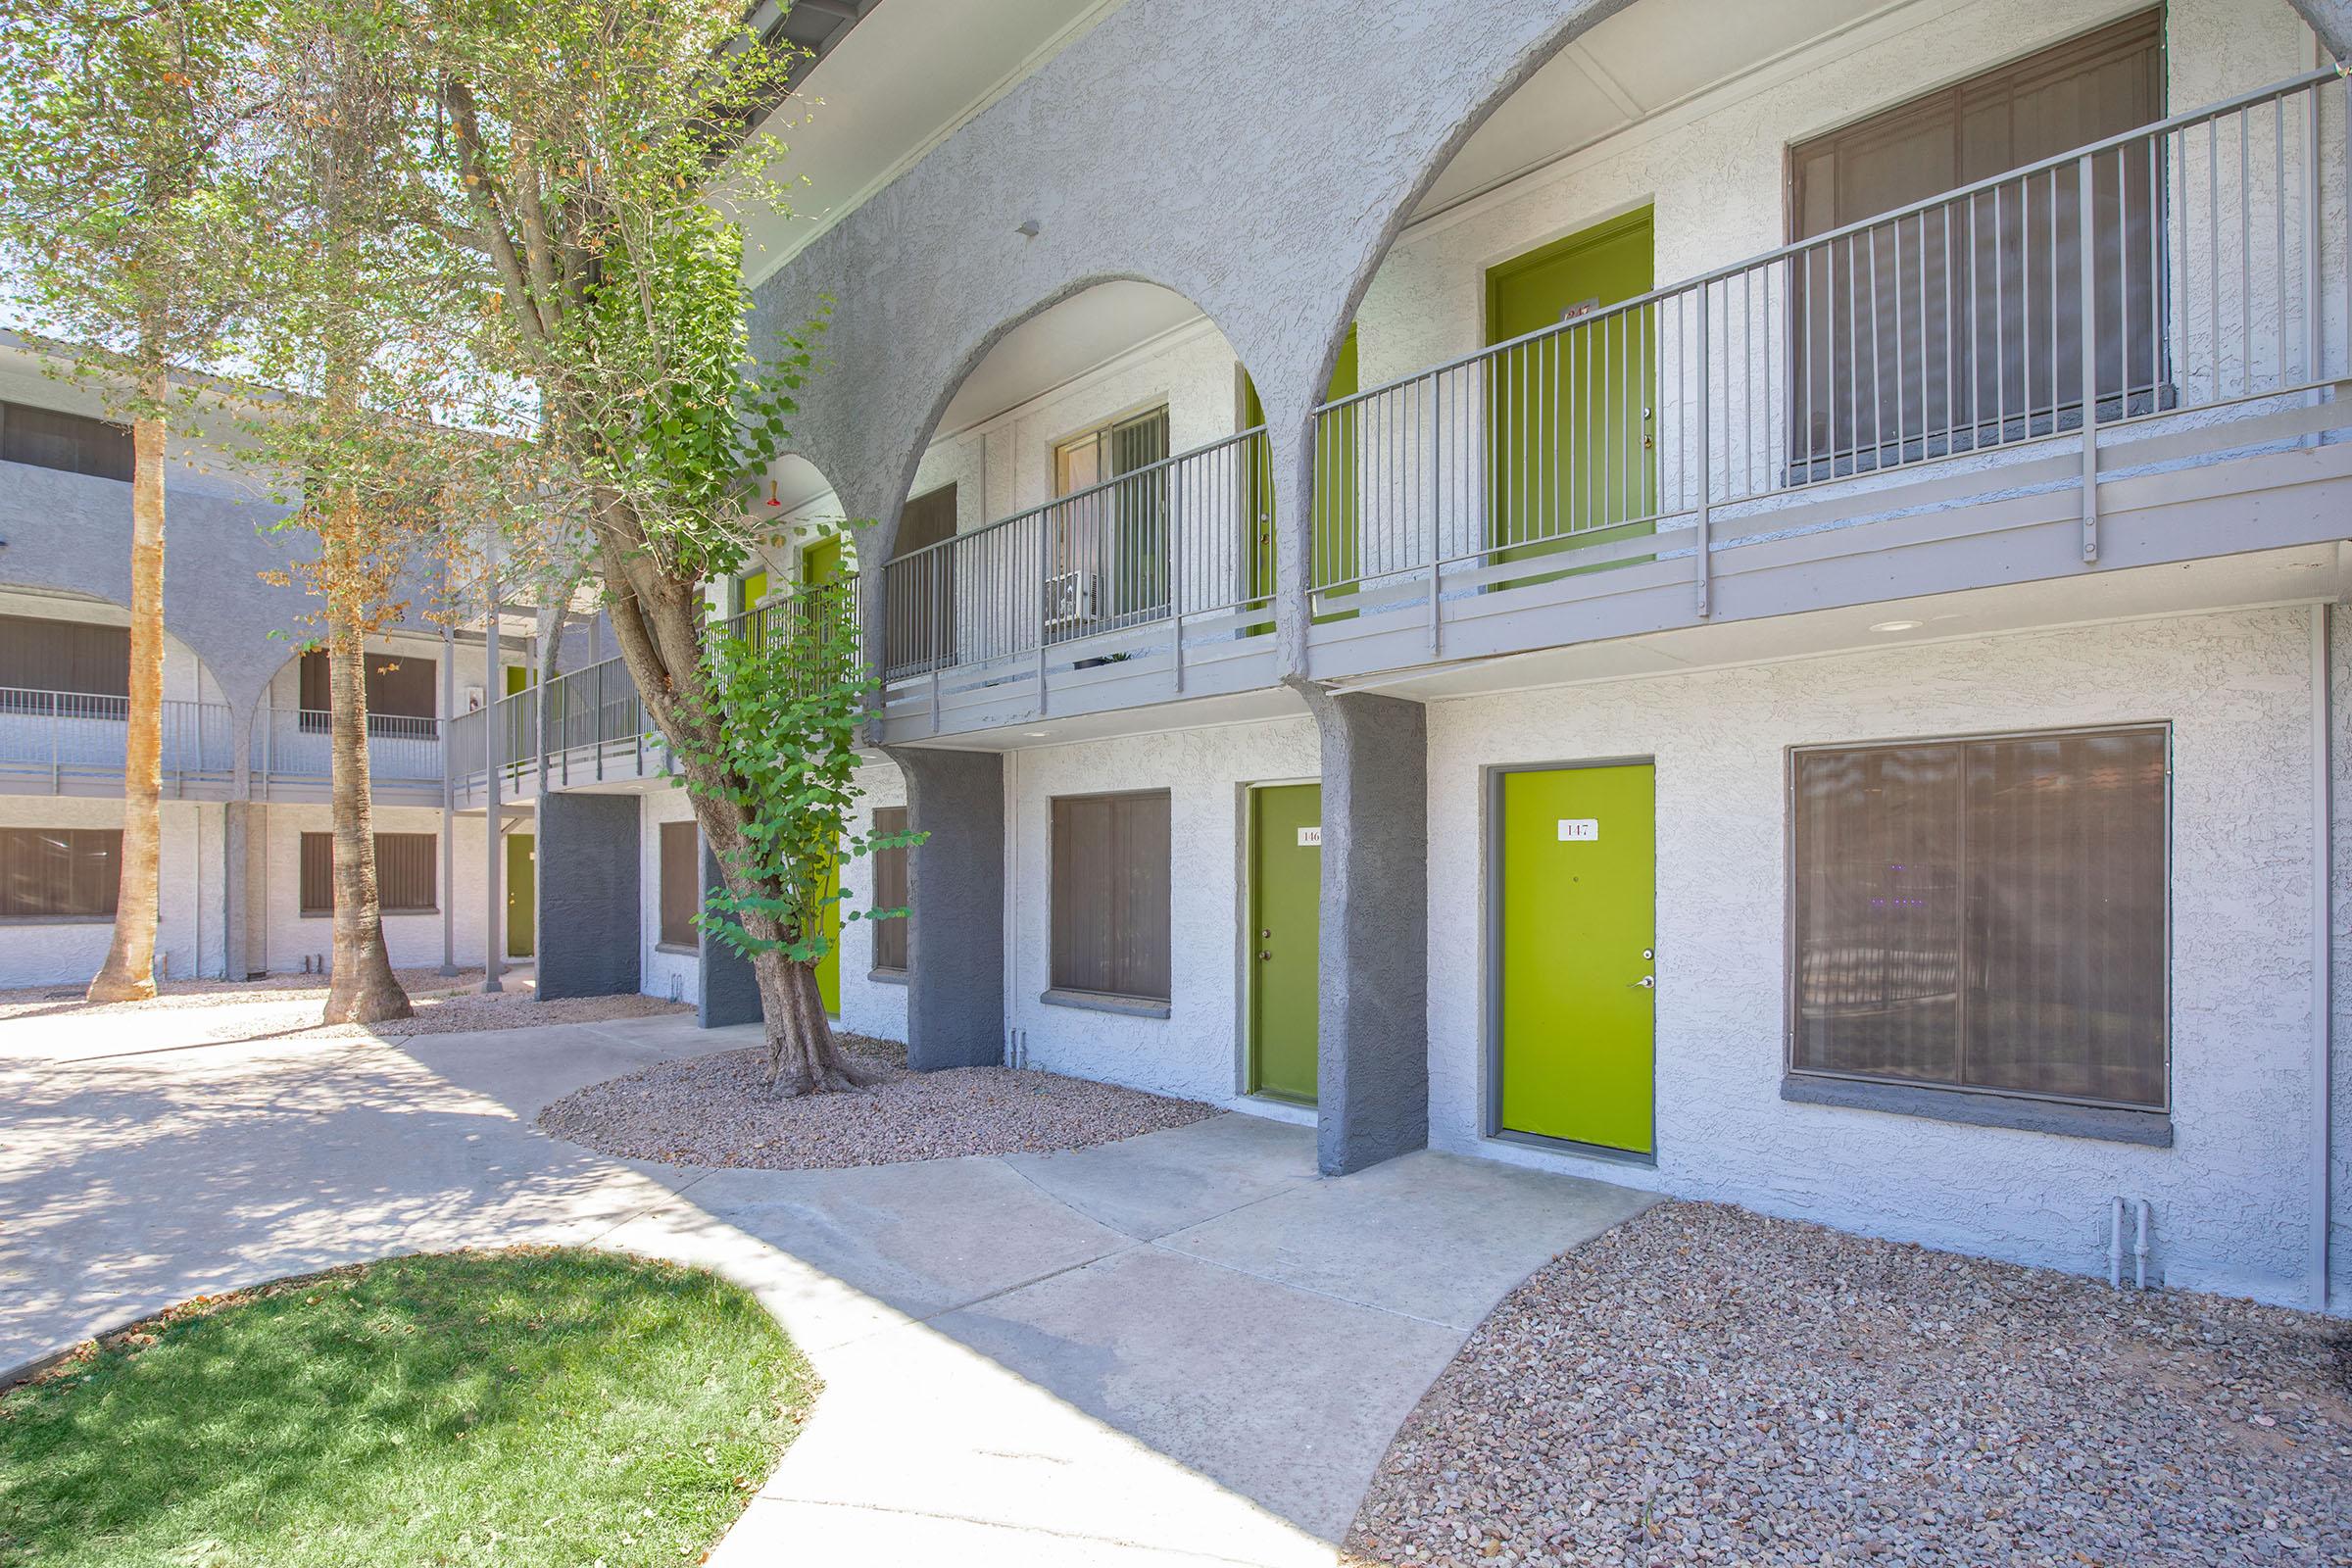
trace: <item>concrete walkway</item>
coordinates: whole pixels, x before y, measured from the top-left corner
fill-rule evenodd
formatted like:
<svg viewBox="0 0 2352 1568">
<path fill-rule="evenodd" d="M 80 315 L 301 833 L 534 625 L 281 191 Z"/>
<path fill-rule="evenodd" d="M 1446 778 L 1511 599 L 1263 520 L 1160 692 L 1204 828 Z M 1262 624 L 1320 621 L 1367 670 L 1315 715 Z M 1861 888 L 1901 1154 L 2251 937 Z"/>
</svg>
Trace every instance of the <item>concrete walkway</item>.
<svg viewBox="0 0 2352 1568">
<path fill-rule="evenodd" d="M 59 1014 L 0 1022 L 0 1368 L 16 1364 L 188 1296 L 396 1251 L 530 1240 L 612 1246 L 713 1265 L 759 1293 L 807 1351 L 826 1384 L 812 1421 L 716 1554 L 713 1563 L 1329 1564 L 1382 1450 L 1419 1395 L 1497 1298 L 1546 1258 L 1638 1210 L 1648 1200 L 1621 1189 L 1424 1152 L 1338 1182 L 1315 1178 L 1309 1130 L 1237 1114 L 1087 1151 L 817 1172 L 706 1171 L 614 1161 L 537 1133 L 532 1119 L 552 1098 L 657 1059 L 744 1045 L 750 1031 L 698 1032 L 680 1016 L 398 1041 L 238 1038 L 233 1007 L 143 1014 L 133 1029 Z"/>
</svg>

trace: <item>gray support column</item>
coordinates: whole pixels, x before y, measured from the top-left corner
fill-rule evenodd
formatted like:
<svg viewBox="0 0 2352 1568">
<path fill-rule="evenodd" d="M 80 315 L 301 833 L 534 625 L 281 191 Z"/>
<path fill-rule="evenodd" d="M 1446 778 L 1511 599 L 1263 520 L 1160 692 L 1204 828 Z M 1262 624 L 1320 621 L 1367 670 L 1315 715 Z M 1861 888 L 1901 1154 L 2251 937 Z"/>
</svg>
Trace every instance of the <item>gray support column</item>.
<svg viewBox="0 0 2352 1568">
<path fill-rule="evenodd" d="M 2327 1070 L 2321 1088 L 2327 1112 L 2325 1128 L 2329 1147 L 2324 1170 L 2328 1225 L 2328 1311 L 2352 1316 L 2352 605 L 2328 606 L 2327 692 L 2330 772 L 2328 806 L 2331 815 L 2328 864 L 2331 890 L 2328 930 L 2332 946 L 2329 979 L 2332 991 Z"/>
<path fill-rule="evenodd" d="M 456 959 L 455 921 L 455 793 L 453 756 L 448 743 L 450 726 L 456 715 L 455 701 L 456 691 L 454 627 L 446 621 L 442 628 L 441 693 L 438 731 L 442 777 L 442 808 L 439 852 L 440 861 L 443 958 L 439 974 L 452 977 L 460 972 Z"/>
<path fill-rule="evenodd" d="M 892 746 L 884 749 L 906 775 L 910 828 L 929 836 L 908 852 L 908 1064 L 918 1070 L 1000 1063 L 1004 1052 L 1004 758 L 1000 754 Z"/>
<path fill-rule="evenodd" d="M 1428 1126 L 1426 724 L 1421 705 L 1378 695 L 1336 695 L 1302 685 L 1321 736 L 1322 803 L 1318 1165 L 1326 1176 L 1349 1173 L 1426 1146 Z"/>
<path fill-rule="evenodd" d="M 249 803 L 232 799 L 223 805 L 221 845 L 222 890 L 220 911 L 223 924 L 223 977 L 232 982 L 242 982 L 250 971 L 247 948 L 248 920 L 246 903 L 249 893 L 246 869 Z"/>
<path fill-rule="evenodd" d="M 536 992 L 538 1000 L 635 994 L 642 986 L 641 799 L 638 795 L 555 792 L 538 797 L 536 892 L 539 946 Z"/>
<path fill-rule="evenodd" d="M 486 575 L 484 747 L 485 764 L 485 918 L 484 945 L 485 976 L 481 990 L 486 994 L 503 992 L 501 976 L 505 969 L 503 906 L 505 850 L 499 774 L 503 761 L 500 702 L 503 679 L 503 649 L 495 568 Z"/>
<path fill-rule="evenodd" d="M 698 930 L 697 1026 L 711 1029 L 735 1024 L 763 1022 L 764 1014 L 752 962 L 707 932 Z M 702 889 L 707 894 L 723 882 L 722 870 L 708 843 L 699 833 Z"/>
</svg>

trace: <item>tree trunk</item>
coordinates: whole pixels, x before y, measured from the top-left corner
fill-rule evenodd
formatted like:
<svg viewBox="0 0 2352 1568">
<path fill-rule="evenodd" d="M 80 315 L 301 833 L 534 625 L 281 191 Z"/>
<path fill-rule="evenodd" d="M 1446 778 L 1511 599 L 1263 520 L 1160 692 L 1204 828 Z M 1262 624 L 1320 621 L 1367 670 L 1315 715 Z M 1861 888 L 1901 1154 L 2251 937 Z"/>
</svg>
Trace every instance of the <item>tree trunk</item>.
<svg viewBox="0 0 2352 1568">
<path fill-rule="evenodd" d="M 777 953 L 755 956 L 754 968 L 761 998 L 769 1064 L 767 1081 L 771 1092 L 786 1097 L 864 1087 L 873 1081 L 874 1074 L 851 1062 L 840 1048 L 825 1012 L 813 963 L 793 961 Z"/>
<path fill-rule="evenodd" d="M 159 410 L 170 389 L 161 374 L 146 378 L 140 388 L 150 407 L 133 421 L 132 545 L 127 712 L 118 901 L 111 945 L 103 965 L 87 990 L 89 1002 L 119 1002 L 155 996 L 153 966 L 159 901 L 166 424 Z"/>
<path fill-rule="evenodd" d="M 372 830 L 367 720 L 365 641 L 352 618 L 330 606 L 329 645 L 334 900 L 331 981 L 322 1021 L 368 1023 L 412 1016 L 413 1006 L 393 972 L 383 939 Z"/>
</svg>

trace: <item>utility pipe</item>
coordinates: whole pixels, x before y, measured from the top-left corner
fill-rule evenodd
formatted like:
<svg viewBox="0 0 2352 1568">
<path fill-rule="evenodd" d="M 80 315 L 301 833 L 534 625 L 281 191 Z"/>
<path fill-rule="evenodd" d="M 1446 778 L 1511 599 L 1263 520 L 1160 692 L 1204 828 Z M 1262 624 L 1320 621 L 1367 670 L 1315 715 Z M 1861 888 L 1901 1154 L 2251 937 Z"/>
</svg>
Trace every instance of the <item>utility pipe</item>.
<svg viewBox="0 0 2352 1568">
<path fill-rule="evenodd" d="M 500 740 L 500 690 L 503 685 L 503 649 L 496 569 L 493 564 L 486 576 L 484 752 L 485 758 L 485 978 L 481 988 L 484 994 L 501 993 L 503 933 L 501 901 L 503 837 L 499 772 L 503 761 Z"/>
</svg>

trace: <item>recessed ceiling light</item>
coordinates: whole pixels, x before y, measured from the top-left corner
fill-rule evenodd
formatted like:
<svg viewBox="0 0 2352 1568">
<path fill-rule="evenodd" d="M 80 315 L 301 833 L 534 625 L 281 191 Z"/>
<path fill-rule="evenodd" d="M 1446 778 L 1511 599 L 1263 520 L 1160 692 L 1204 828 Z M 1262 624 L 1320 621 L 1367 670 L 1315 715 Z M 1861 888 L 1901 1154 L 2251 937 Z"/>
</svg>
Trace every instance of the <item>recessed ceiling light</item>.
<svg viewBox="0 0 2352 1568">
<path fill-rule="evenodd" d="M 1872 624 L 1869 629 L 1882 633 L 1893 633 L 1907 631 L 1919 628 L 1924 623 L 1916 619 L 1892 619 Z"/>
<path fill-rule="evenodd" d="M 1047 738 L 1049 732 L 1041 731 L 1028 731 L 1023 734 L 1030 738 Z"/>
</svg>

